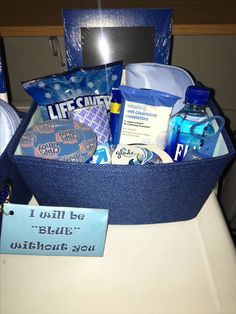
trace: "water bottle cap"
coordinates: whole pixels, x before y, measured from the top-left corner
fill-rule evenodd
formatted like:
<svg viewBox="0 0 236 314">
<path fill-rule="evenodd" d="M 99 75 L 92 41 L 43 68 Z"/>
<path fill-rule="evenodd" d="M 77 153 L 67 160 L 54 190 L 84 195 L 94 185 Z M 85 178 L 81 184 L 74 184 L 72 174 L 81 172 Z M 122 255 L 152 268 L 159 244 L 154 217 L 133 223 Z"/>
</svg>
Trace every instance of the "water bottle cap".
<svg viewBox="0 0 236 314">
<path fill-rule="evenodd" d="M 208 103 L 210 96 L 211 91 L 210 89 L 205 87 L 189 86 L 186 91 L 185 98 L 185 102 L 197 105 L 204 105 Z"/>
</svg>

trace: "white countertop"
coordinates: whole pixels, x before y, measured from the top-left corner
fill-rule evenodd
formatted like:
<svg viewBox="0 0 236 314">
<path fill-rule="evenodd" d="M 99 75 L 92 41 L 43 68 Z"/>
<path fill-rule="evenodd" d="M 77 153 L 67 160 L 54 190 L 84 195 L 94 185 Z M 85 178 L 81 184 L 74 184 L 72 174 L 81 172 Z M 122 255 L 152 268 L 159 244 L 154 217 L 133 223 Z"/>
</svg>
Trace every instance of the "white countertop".
<svg viewBox="0 0 236 314">
<path fill-rule="evenodd" d="M 109 225 L 108 230 L 104 257 L 56 257 L 13 255 L 1 255 L 1 314 L 121 314 L 232 314 L 236 313 L 236 252 L 213 192 L 196 219 L 184 222 L 163 224 L 128 226 Z"/>
</svg>

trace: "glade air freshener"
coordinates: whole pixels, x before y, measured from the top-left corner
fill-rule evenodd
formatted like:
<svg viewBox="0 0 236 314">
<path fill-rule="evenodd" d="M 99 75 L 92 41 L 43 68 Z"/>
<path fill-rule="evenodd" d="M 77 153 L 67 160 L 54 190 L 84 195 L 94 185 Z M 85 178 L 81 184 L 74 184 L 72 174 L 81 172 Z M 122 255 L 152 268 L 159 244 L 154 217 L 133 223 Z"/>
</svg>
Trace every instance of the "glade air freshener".
<svg viewBox="0 0 236 314">
<path fill-rule="evenodd" d="M 73 162 L 87 162 L 93 155 L 97 146 L 96 134 L 88 127 L 76 121 L 72 121 L 67 119 L 57 119 L 55 120 L 46 121 L 36 124 L 25 131 L 20 140 L 20 147 L 23 155 L 37 157 L 39 158 Z"/>
<path fill-rule="evenodd" d="M 139 144 L 135 145 L 129 144 L 126 145 L 118 144 L 115 148 L 112 154 L 112 164 L 122 164 L 133 165 L 156 164 L 173 162 L 169 155 L 166 152 L 155 145 L 147 145 L 143 144 L 143 145 Z"/>
<path fill-rule="evenodd" d="M 119 87 L 121 80 L 123 66 L 123 62 L 119 61 L 94 67 L 79 67 L 60 74 L 56 74 L 35 79 L 28 81 L 22 83 L 23 88 L 41 108 L 43 120 L 64 119 L 68 119 L 68 111 L 89 106 L 105 105 L 109 111 L 110 105 L 111 93 L 112 87 Z"/>
</svg>

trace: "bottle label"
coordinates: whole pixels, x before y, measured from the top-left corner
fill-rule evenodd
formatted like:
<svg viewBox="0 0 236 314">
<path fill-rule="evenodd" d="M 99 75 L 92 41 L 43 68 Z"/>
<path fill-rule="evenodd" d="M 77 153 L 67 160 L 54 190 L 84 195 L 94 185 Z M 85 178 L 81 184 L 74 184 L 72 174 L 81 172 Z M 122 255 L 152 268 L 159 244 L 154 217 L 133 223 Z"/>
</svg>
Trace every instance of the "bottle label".
<svg viewBox="0 0 236 314">
<path fill-rule="evenodd" d="M 185 142 L 180 142 L 178 143 L 177 143 L 175 152 L 174 161 L 179 161 L 183 160 L 183 159 L 187 153 L 190 147 L 190 145 L 188 144 L 183 143 Z M 195 149 L 199 146 L 197 145 L 191 145 L 192 150 L 193 149 Z"/>
</svg>

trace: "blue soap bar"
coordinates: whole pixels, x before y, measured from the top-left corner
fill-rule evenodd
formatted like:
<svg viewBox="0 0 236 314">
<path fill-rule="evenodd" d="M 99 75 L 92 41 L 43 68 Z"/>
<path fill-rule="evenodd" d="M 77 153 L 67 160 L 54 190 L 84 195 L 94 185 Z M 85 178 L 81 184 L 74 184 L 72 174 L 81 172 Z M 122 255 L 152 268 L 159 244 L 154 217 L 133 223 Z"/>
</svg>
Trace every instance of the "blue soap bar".
<svg viewBox="0 0 236 314">
<path fill-rule="evenodd" d="M 83 124 L 76 121 L 60 119 L 55 119 L 39 123 L 28 129 L 26 131 L 22 136 L 19 144 L 23 155 L 32 156 L 47 159 L 55 159 L 63 161 L 76 162 L 87 162 L 93 155 L 97 146 L 96 134 L 90 128 Z"/>
</svg>

